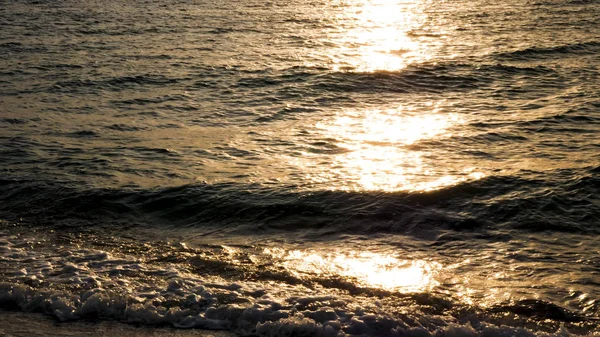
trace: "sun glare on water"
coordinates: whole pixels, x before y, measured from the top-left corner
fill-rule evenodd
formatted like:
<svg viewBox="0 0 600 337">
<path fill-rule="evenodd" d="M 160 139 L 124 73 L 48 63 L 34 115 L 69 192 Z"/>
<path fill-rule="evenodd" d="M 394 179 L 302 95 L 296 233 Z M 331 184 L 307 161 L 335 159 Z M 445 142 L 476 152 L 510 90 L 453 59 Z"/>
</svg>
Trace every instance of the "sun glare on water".
<svg viewBox="0 0 600 337">
<path fill-rule="evenodd" d="M 330 38 L 338 47 L 331 51 L 331 57 L 334 61 L 334 70 L 344 70 L 364 72 L 385 71 L 394 71 L 404 68 L 411 62 L 427 60 L 429 53 L 419 43 L 410 37 L 410 31 L 416 27 L 425 20 L 425 15 L 421 13 L 419 1 L 369 0 L 365 1 L 356 1 L 347 3 L 339 19 L 342 29 Z"/>
<path fill-rule="evenodd" d="M 437 263 L 418 260 L 401 260 L 390 255 L 366 252 L 328 252 L 293 250 L 289 251 L 283 251 L 276 249 L 266 249 L 265 253 L 275 256 L 283 256 L 282 263 L 285 268 L 299 277 L 340 277 L 350 282 L 355 282 L 358 286 L 403 292 L 417 292 L 426 290 L 438 284 L 433 276 L 442 267 Z"/>
<path fill-rule="evenodd" d="M 454 167 L 447 162 L 445 157 L 436 158 L 436 153 L 426 152 L 413 145 L 421 141 L 435 141 L 442 142 L 452 134 L 450 130 L 464 122 L 458 115 L 439 112 L 433 105 L 427 114 L 400 108 L 381 110 L 346 110 L 331 118 L 326 119 L 316 124 L 316 128 L 325 138 L 337 140 L 337 145 L 349 151 L 333 156 L 327 168 L 316 172 L 309 167 L 305 170 L 312 181 L 323 183 L 333 182 L 335 189 L 348 190 L 401 191 L 428 191 L 454 185 L 466 180 L 480 179 L 485 175 L 472 167 Z"/>
<path fill-rule="evenodd" d="M 348 111 L 337 117 L 327 125 L 322 123 L 318 125 L 321 127 L 327 127 L 330 132 L 352 142 L 359 142 L 377 144 L 409 145 L 421 139 L 430 138 L 444 131 L 451 125 L 459 121 L 458 117 L 454 115 L 448 116 L 438 115 L 434 110 L 432 113 L 423 115 L 409 115 L 398 109 L 389 109 L 386 110 Z"/>
</svg>

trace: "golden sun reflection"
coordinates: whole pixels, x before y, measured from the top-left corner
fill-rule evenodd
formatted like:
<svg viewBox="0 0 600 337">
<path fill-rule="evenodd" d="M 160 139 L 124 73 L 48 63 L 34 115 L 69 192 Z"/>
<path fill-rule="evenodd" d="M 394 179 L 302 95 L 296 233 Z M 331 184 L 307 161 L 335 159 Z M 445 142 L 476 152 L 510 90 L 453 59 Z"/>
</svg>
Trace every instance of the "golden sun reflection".
<svg viewBox="0 0 600 337">
<path fill-rule="evenodd" d="M 417 142 L 427 140 L 440 142 L 451 134 L 449 130 L 464 122 L 458 115 L 440 113 L 435 107 L 431 107 L 428 113 L 419 113 L 399 109 L 346 111 L 334 117 L 316 124 L 317 131 L 329 139 L 335 139 L 339 146 L 349 151 L 334 156 L 327 170 L 309 173 L 309 179 L 316 182 L 338 181 L 336 188 L 344 190 L 419 191 L 428 191 L 454 185 L 463 181 L 480 179 L 485 175 L 471 167 L 458 167 L 451 165 L 438 154 L 423 151 L 412 146 Z M 312 172 L 309 168 L 305 172 Z"/>
<path fill-rule="evenodd" d="M 341 34 L 330 37 L 339 47 L 331 52 L 334 63 L 334 70 L 350 70 L 364 72 L 371 72 L 380 70 L 391 71 L 402 69 L 412 62 L 417 61 L 422 61 L 428 58 L 428 52 L 409 36 L 409 32 L 425 20 L 419 1 L 375 0 L 353 1 L 340 20 L 340 26 L 344 26 L 343 22 L 349 22 L 353 28 L 342 30 Z"/>
<path fill-rule="evenodd" d="M 451 125 L 460 122 L 458 116 L 454 115 L 437 115 L 435 109 L 431 114 L 413 116 L 404 114 L 401 110 L 393 109 L 387 110 L 370 110 L 358 112 L 354 111 L 348 111 L 327 124 L 321 123 L 317 124 L 317 127 L 326 128 L 332 133 L 351 141 L 356 141 L 378 143 L 391 143 L 405 145 L 409 145 L 419 140 L 429 138 L 441 133 Z"/>
<path fill-rule="evenodd" d="M 434 275 L 442 267 L 438 263 L 419 260 L 401 260 L 389 255 L 365 252 L 341 252 L 327 253 L 315 251 L 303 251 L 299 250 L 285 251 L 278 249 L 266 249 L 265 253 L 274 256 L 283 257 L 283 266 L 299 277 L 315 276 L 320 277 L 342 277 L 352 282 L 356 282 L 358 286 L 384 289 L 389 291 L 410 292 L 418 292 L 427 290 L 437 285 Z"/>
</svg>

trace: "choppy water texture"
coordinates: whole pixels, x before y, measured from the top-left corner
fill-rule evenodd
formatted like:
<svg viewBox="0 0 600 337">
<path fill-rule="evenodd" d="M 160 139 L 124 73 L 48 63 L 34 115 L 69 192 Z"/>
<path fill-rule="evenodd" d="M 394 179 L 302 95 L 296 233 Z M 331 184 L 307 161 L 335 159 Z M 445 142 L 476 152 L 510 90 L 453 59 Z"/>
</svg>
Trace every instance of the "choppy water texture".
<svg viewBox="0 0 600 337">
<path fill-rule="evenodd" d="M 5 310 L 45 313 L 60 321 L 126 322 L 146 326 L 225 330 L 242 335 L 265 336 L 557 336 L 600 335 L 600 3 L 594 0 L 422 1 L 415 0 L 219 1 L 193 0 L 126 1 L 13 0 L 0 4 L 0 305 Z"/>
</svg>

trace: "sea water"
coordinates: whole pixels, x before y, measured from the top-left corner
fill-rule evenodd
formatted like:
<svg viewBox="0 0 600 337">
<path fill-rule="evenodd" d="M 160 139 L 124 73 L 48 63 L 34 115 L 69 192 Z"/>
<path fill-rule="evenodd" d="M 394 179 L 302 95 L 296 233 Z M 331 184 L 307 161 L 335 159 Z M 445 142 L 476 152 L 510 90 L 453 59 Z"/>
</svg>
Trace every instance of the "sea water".
<svg viewBox="0 0 600 337">
<path fill-rule="evenodd" d="M 60 322 L 91 322 L 99 327 L 122 321 L 162 333 L 165 327 L 223 330 L 242 336 L 547 336 L 598 335 L 600 331 L 600 4 L 594 0 L 510 0 L 499 2 L 472 0 L 223 0 L 92 1 L 88 0 L 13 0 L 0 3 L 0 305 L 7 317 L 35 317 L 41 313 Z M 19 333 L 12 328 L 3 327 L 3 334 Z"/>
</svg>

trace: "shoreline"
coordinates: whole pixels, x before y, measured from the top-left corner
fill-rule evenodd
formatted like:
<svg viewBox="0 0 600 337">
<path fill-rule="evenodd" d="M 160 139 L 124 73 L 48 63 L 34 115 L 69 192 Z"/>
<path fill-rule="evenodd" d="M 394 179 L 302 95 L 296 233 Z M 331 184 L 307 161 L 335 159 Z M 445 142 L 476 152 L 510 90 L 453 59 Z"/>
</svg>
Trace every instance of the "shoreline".
<svg viewBox="0 0 600 337">
<path fill-rule="evenodd" d="M 220 330 L 179 329 L 168 327 L 138 326 L 110 320 L 94 322 L 92 321 L 79 321 L 59 322 L 47 315 L 40 313 L 29 313 L 17 311 L 8 311 L 0 309 L 0 336 L 26 337 L 43 336 L 84 336 L 107 337 L 122 336 L 137 337 L 154 336 L 177 337 L 199 336 L 206 337 L 234 337 L 239 336 L 232 332 Z"/>
</svg>

